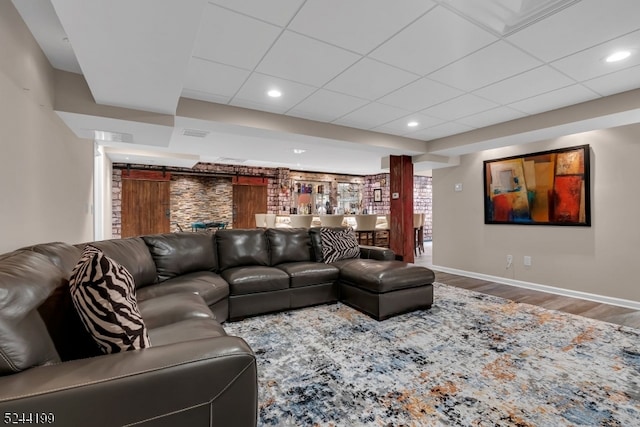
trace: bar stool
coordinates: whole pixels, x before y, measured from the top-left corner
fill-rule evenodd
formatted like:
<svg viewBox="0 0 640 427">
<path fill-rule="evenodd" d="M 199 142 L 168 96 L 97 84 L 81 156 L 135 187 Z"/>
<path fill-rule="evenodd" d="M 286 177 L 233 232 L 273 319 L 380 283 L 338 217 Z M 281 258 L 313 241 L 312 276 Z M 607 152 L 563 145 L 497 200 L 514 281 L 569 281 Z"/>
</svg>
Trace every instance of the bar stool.
<svg viewBox="0 0 640 427">
<path fill-rule="evenodd" d="M 321 221 L 321 226 L 326 227 L 341 227 L 344 219 L 344 215 L 319 215 L 320 223 Z"/>
<path fill-rule="evenodd" d="M 293 228 L 310 228 L 313 217 L 313 215 L 305 214 L 291 214 L 290 217 L 290 226 Z"/>
<path fill-rule="evenodd" d="M 255 216 L 255 224 L 256 228 L 264 228 L 266 225 L 266 214 L 262 213 L 256 213 Z"/>
<path fill-rule="evenodd" d="M 377 215 L 355 215 L 356 223 L 356 228 L 355 230 L 358 238 L 358 242 L 362 244 L 363 241 L 365 245 L 370 245 L 375 246 L 376 229 Z"/>
<path fill-rule="evenodd" d="M 414 223 L 414 254 L 416 255 L 424 252 L 424 213 L 413 213 Z"/>
<path fill-rule="evenodd" d="M 268 228 L 275 228 L 276 226 L 276 214 L 270 213 L 272 214 L 265 214 L 265 227 Z"/>
</svg>

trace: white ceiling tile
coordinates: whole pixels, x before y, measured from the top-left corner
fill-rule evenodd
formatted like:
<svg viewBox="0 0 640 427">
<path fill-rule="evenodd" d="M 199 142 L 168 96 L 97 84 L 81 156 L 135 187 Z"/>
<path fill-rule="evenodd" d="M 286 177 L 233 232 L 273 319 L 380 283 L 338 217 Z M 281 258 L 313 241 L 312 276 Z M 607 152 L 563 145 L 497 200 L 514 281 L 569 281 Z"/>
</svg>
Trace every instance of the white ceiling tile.
<svg viewBox="0 0 640 427">
<path fill-rule="evenodd" d="M 187 91 L 191 91 L 194 93 L 202 92 L 214 96 L 219 96 L 228 99 L 234 95 L 242 85 L 249 75 L 249 71 L 196 58 L 192 58 L 189 64 L 186 79 L 184 85 L 183 94 Z"/>
<path fill-rule="evenodd" d="M 527 98 L 574 84 L 573 80 L 548 66 L 542 66 L 483 88 L 474 93 L 478 95 L 504 105 Z"/>
<path fill-rule="evenodd" d="M 426 78 L 422 78 L 385 96 L 377 101 L 390 105 L 411 110 L 418 111 L 456 97 L 464 93 L 458 90 Z"/>
<path fill-rule="evenodd" d="M 583 81 L 614 72 L 640 64 L 640 30 L 608 42 L 566 57 L 550 64 L 578 81 Z M 621 50 L 627 50 L 632 52 L 632 56 L 623 61 L 608 63 L 603 60 L 611 54 Z"/>
<path fill-rule="evenodd" d="M 210 3 L 216 4 L 236 11 L 283 27 L 290 21 L 305 0 L 271 0 L 267 1 L 261 0 L 209 0 Z"/>
<path fill-rule="evenodd" d="M 370 129 L 384 124 L 410 114 L 410 112 L 390 106 L 377 103 L 370 103 L 352 112 L 333 122 L 333 123 L 348 126 L 356 127 L 366 129 Z"/>
<path fill-rule="evenodd" d="M 423 76 L 496 41 L 497 37 L 442 7 L 439 6 L 428 13 L 392 38 L 370 54 L 371 57 L 413 72 Z"/>
<path fill-rule="evenodd" d="M 216 62 L 251 70 L 255 67 L 282 30 L 275 26 L 232 12 L 220 7 L 209 4 L 205 9 L 200 29 L 194 49 L 194 56 L 204 58 Z"/>
<path fill-rule="evenodd" d="M 456 119 L 484 111 L 495 108 L 498 104 L 470 94 L 466 94 L 457 98 L 453 99 L 423 110 L 422 112 L 431 116 L 447 120 Z"/>
<path fill-rule="evenodd" d="M 607 40 L 623 35 L 638 28 L 638 16 L 640 16 L 640 2 L 636 0 L 617 0 L 613 1 L 593 0 L 582 0 L 570 6 L 551 16 L 525 28 L 506 38 L 511 42 L 543 60 L 549 62 L 595 45 Z"/>
<path fill-rule="evenodd" d="M 405 136 L 418 139 L 425 140 L 431 140 L 469 131 L 474 129 L 473 127 L 458 123 L 454 122 L 449 122 L 443 124 L 428 128 L 415 132 L 405 135 Z"/>
<path fill-rule="evenodd" d="M 290 24 L 289 29 L 362 54 L 367 53 L 436 4 L 432 1 L 418 0 L 405 0 L 401 2 L 390 2 L 386 0 L 308 0 Z"/>
<path fill-rule="evenodd" d="M 433 73 L 429 77 L 445 84 L 467 91 L 472 91 L 541 65 L 541 62 L 503 41 L 499 41 L 452 64 Z"/>
<path fill-rule="evenodd" d="M 300 102 L 316 90 L 315 88 L 301 84 L 257 73 L 253 73 L 230 103 L 232 105 L 268 111 L 272 112 L 283 113 L 291 108 Z M 267 92 L 272 89 L 277 89 L 282 92 L 282 96 L 278 98 L 272 98 L 267 95 Z"/>
<path fill-rule="evenodd" d="M 347 95 L 326 90 L 320 89 L 304 100 L 286 113 L 289 115 L 323 121 L 332 121 L 350 112 L 367 104 L 369 101 Z"/>
<path fill-rule="evenodd" d="M 399 135 L 403 135 L 412 134 L 419 130 L 435 126 L 444 123 L 446 120 L 428 116 L 424 114 L 414 113 L 385 124 L 385 125 L 374 128 L 372 130 L 384 133 L 389 133 Z M 418 125 L 414 127 L 409 127 L 407 123 L 414 121 L 418 123 Z"/>
<path fill-rule="evenodd" d="M 529 114 L 535 114 L 587 101 L 598 97 L 597 94 L 579 84 L 563 88 L 537 96 L 532 97 L 521 101 L 509 104 L 510 107 Z"/>
<path fill-rule="evenodd" d="M 583 84 L 591 89 L 604 96 L 612 95 L 618 93 L 639 88 L 640 86 L 640 66 L 633 67 L 584 82 Z"/>
<path fill-rule="evenodd" d="M 459 119 L 456 122 L 476 128 L 480 128 L 495 124 L 512 120 L 526 116 L 527 114 L 510 108 L 501 106 L 493 109 Z"/>
<path fill-rule="evenodd" d="M 366 99 L 374 100 L 419 78 L 419 76 L 413 74 L 368 58 L 364 58 L 355 64 L 326 85 L 326 88 L 339 92 Z"/>
<path fill-rule="evenodd" d="M 362 57 L 350 52 L 310 38 L 289 31 L 285 31 L 258 66 L 256 70 L 263 73 L 300 82 L 318 87 L 322 86 L 338 74 Z"/>
</svg>

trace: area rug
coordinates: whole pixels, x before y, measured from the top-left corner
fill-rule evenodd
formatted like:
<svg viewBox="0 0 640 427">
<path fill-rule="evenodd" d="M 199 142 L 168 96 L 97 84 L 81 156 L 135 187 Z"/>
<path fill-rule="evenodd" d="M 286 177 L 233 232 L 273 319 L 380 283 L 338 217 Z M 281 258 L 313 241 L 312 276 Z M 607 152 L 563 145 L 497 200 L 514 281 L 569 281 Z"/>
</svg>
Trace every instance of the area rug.
<svg viewBox="0 0 640 427">
<path fill-rule="evenodd" d="M 259 425 L 338 426 L 640 426 L 640 331 L 435 283 L 433 308 L 410 313 L 379 322 L 343 304 L 326 305 L 252 318 L 224 325 L 227 333 L 245 338 L 257 356 L 259 389 Z"/>
</svg>

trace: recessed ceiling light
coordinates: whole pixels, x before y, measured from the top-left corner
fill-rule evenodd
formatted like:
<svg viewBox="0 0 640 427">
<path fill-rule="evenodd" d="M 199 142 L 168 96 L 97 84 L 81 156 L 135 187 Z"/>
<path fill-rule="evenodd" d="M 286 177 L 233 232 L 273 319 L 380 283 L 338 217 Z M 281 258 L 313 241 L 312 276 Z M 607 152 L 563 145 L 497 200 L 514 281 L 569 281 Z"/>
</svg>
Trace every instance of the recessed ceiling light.
<svg viewBox="0 0 640 427">
<path fill-rule="evenodd" d="M 627 58 L 631 55 L 631 51 L 618 51 L 610 55 L 605 58 L 605 62 L 611 63 L 612 62 L 617 62 L 623 60 Z"/>
<path fill-rule="evenodd" d="M 275 89 L 274 89 L 267 91 L 268 96 L 272 97 L 273 98 L 277 98 L 281 96 L 282 94 L 279 90 Z"/>
<path fill-rule="evenodd" d="M 419 123 L 415 121 L 412 121 L 408 123 L 407 126 L 411 127 L 415 127 L 418 126 Z"/>
<path fill-rule="evenodd" d="M 307 151 L 304 149 L 293 149 L 293 152 L 296 154 L 301 154 Z"/>
</svg>

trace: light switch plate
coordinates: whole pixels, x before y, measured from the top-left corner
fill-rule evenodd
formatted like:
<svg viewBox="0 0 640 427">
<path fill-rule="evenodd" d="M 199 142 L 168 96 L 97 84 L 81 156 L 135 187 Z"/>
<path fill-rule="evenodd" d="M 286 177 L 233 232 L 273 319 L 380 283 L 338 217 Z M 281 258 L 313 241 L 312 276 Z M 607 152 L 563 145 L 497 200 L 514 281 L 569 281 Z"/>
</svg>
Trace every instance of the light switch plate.
<svg viewBox="0 0 640 427">
<path fill-rule="evenodd" d="M 454 187 L 454 190 L 457 192 L 461 192 L 463 189 L 463 184 L 461 183 L 456 183 Z"/>
</svg>

